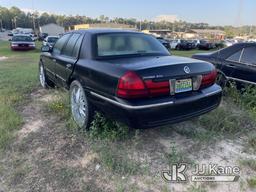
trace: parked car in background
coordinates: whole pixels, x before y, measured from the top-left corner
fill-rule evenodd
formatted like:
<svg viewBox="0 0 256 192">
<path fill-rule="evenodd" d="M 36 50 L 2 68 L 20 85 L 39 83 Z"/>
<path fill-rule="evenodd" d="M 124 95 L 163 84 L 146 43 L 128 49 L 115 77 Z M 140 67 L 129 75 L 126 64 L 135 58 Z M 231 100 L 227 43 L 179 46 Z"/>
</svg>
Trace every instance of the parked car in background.
<svg viewBox="0 0 256 192">
<path fill-rule="evenodd" d="M 228 80 L 232 80 L 238 83 L 243 83 L 247 84 L 256 85 L 256 43 L 239 43 L 229 47 L 212 53 L 202 54 L 196 54 L 191 57 L 213 63 L 216 67 L 218 71 L 218 76 L 217 80 L 219 85 L 224 86 Z"/>
<path fill-rule="evenodd" d="M 178 44 L 179 44 L 181 40 L 179 39 L 173 39 L 175 40 L 170 40 L 170 43 L 171 49 L 176 49 Z"/>
<path fill-rule="evenodd" d="M 10 41 L 10 48 L 13 50 L 30 50 L 35 49 L 35 43 L 32 38 L 28 35 L 24 35 L 22 34 L 20 35 L 14 35 Z"/>
<path fill-rule="evenodd" d="M 177 45 L 175 49 L 180 50 L 190 50 L 194 48 L 195 46 L 193 42 L 190 42 L 186 40 L 180 40 L 180 41 Z"/>
<path fill-rule="evenodd" d="M 71 110 L 73 118 L 79 127 L 88 129 L 95 110 L 100 111 L 108 116 L 125 123 L 131 127 L 142 128 L 155 127 L 185 120 L 208 112 L 217 107 L 220 103 L 222 94 L 222 90 L 219 86 L 215 84 L 216 70 L 214 66 L 207 62 L 186 58 L 171 56 L 168 50 L 155 38 L 150 35 L 138 32 L 119 30 L 103 30 L 92 29 L 69 32 L 63 35 L 56 43 L 52 49 L 47 46 L 42 47 L 42 51 L 39 64 L 39 76 L 40 82 L 43 87 L 56 85 L 70 89 L 70 96 Z"/>
<path fill-rule="evenodd" d="M 49 35 L 47 33 L 40 33 L 38 37 L 39 42 L 40 41 L 42 41 Z"/>
<path fill-rule="evenodd" d="M 46 46 L 53 47 L 53 46 L 59 38 L 58 36 L 47 36 L 43 41 L 43 46 Z"/>
<path fill-rule="evenodd" d="M 170 50 L 171 49 L 169 41 L 161 37 L 157 37 L 158 40 L 163 44 L 166 49 Z"/>
<path fill-rule="evenodd" d="M 198 45 L 198 49 L 203 50 L 208 50 L 216 48 L 215 47 L 214 43 L 211 42 L 207 40 L 200 40 L 200 43 Z"/>
</svg>

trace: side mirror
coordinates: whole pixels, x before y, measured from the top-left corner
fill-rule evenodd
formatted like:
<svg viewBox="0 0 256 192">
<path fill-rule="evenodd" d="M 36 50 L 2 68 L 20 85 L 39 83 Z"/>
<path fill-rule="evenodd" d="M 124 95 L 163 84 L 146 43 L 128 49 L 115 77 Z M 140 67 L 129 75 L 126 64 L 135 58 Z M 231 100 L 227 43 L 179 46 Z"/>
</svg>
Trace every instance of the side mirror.
<svg viewBox="0 0 256 192">
<path fill-rule="evenodd" d="M 48 46 L 44 46 L 41 48 L 41 52 L 51 52 L 52 50 L 52 48 Z"/>
<path fill-rule="evenodd" d="M 12 39 L 9 39 L 9 41 L 12 41 Z"/>
</svg>

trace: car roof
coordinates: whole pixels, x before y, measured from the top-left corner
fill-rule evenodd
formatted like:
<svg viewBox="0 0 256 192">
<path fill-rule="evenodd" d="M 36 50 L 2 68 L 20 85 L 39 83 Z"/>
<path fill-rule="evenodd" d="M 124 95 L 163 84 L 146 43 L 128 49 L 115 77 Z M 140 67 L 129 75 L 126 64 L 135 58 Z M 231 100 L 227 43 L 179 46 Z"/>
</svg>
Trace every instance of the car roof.
<svg viewBox="0 0 256 192">
<path fill-rule="evenodd" d="M 82 34 L 86 33 L 95 34 L 110 33 L 134 33 L 145 34 L 137 31 L 128 30 L 120 29 L 101 28 L 96 28 L 94 29 L 84 29 L 71 31 L 71 32 L 75 32 L 84 33 Z"/>
</svg>

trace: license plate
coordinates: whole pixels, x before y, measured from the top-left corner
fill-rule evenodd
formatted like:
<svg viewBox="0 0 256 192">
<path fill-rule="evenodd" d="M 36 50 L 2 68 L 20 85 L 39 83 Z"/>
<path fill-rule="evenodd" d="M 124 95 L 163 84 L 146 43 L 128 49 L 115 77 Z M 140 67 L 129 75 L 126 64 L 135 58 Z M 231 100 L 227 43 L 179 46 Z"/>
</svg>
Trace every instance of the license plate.
<svg viewBox="0 0 256 192">
<path fill-rule="evenodd" d="M 190 79 L 182 79 L 180 80 L 176 80 L 175 85 L 175 93 L 178 93 L 190 91 L 192 90 L 192 80 Z"/>
</svg>

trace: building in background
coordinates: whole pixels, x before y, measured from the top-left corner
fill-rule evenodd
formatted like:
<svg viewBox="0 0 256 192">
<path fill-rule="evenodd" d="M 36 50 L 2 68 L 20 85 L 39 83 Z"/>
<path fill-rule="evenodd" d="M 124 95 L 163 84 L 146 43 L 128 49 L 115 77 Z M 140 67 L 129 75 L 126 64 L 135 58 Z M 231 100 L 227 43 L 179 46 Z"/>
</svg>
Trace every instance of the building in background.
<svg viewBox="0 0 256 192">
<path fill-rule="evenodd" d="M 133 26 L 124 24 L 110 23 L 97 23 L 95 24 L 83 24 L 75 25 L 69 28 L 71 29 L 69 30 L 89 29 L 100 28 L 111 28 L 116 29 L 133 30 L 138 30 Z"/>
<path fill-rule="evenodd" d="M 183 34 L 183 38 L 187 38 L 192 39 L 196 38 L 197 39 L 207 39 L 220 40 L 224 40 L 225 38 L 225 32 L 221 30 L 209 29 L 191 29 L 187 31 Z"/>
<path fill-rule="evenodd" d="M 64 27 L 58 25 L 53 23 L 49 23 L 51 24 L 44 25 L 39 27 L 39 30 L 41 34 L 44 33 L 48 34 L 50 36 L 57 36 L 63 34 L 65 32 Z"/>
</svg>

